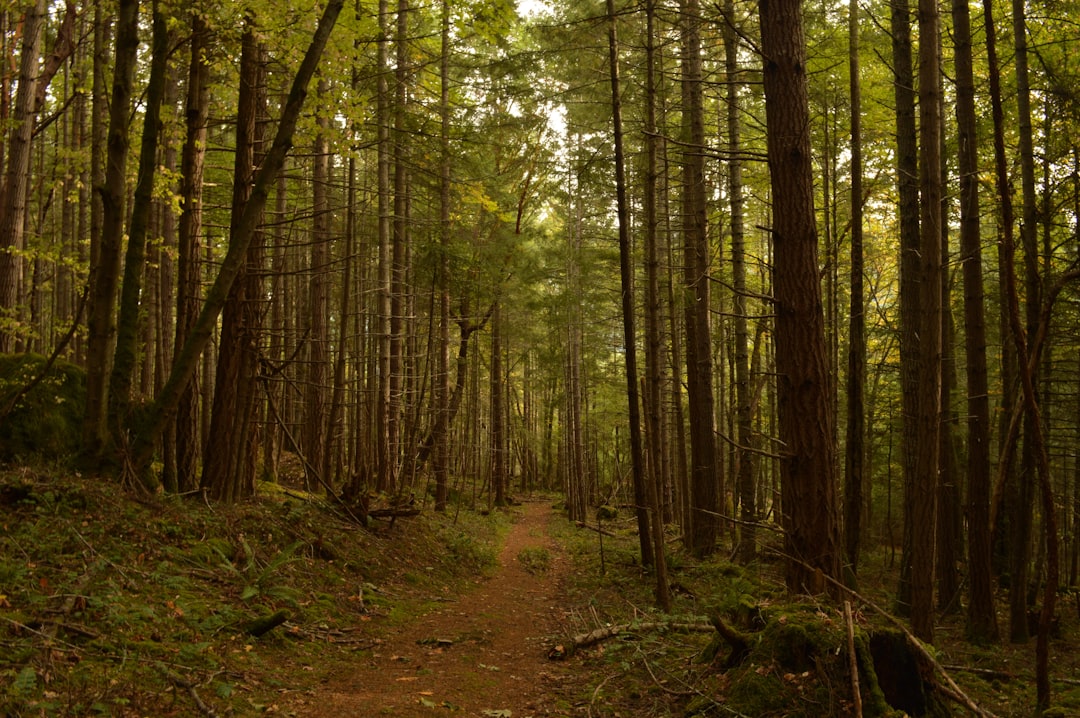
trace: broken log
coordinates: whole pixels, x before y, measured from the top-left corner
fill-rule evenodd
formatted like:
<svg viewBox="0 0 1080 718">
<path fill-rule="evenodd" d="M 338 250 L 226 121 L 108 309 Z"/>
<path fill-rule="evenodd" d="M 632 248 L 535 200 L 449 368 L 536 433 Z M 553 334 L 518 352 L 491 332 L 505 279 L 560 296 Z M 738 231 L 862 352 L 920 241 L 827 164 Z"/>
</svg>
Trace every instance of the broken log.
<svg viewBox="0 0 1080 718">
<path fill-rule="evenodd" d="M 578 650 L 592 646 L 623 634 L 656 631 L 713 632 L 715 627 L 707 623 L 692 620 L 679 621 L 636 622 L 611 626 L 605 626 L 569 638 L 565 643 L 554 646 L 547 652 L 550 660 L 560 660 L 570 656 Z"/>
<path fill-rule="evenodd" d="M 290 616 L 289 612 L 285 610 L 280 610 L 272 614 L 258 618 L 248 622 L 242 628 L 243 633 L 257 638 L 262 636 L 288 620 Z"/>
<path fill-rule="evenodd" d="M 574 523 L 579 528 L 585 528 L 609 537 L 617 537 L 615 533 L 603 529 L 598 526 L 591 526 L 582 521 L 578 521 Z"/>
</svg>

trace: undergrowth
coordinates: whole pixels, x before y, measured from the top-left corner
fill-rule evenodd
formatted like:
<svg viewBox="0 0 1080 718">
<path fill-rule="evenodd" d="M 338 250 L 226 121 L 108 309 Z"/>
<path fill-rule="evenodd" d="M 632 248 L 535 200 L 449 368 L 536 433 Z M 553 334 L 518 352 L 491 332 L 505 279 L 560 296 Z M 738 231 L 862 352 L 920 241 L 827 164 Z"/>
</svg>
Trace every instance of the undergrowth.
<svg viewBox="0 0 1080 718">
<path fill-rule="evenodd" d="M 331 514 L 325 506 L 271 490 L 233 507 L 208 506 L 196 500 L 164 497 L 138 502 L 110 483 L 44 470 L 0 471 L 0 716 L 20 716 L 253 714 L 272 711 L 281 692 L 306 689 L 377 641 L 381 627 L 374 617 L 395 614 L 405 621 L 421 597 L 453 591 L 460 580 L 491 569 L 495 562 L 495 545 L 508 520 L 464 511 L 446 517 L 430 514 L 367 530 Z"/>
<path fill-rule="evenodd" d="M 624 626 L 626 630 L 573 656 L 595 679 L 580 698 L 596 718 L 671 716 L 825 717 L 854 715 L 843 605 L 825 597 L 810 601 L 789 596 L 783 584 L 782 563 L 762 559 L 748 566 L 734 565 L 722 552 L 700 562 L 678 550 L 678 541 L 668 541 L 672 613 L 667 617 L 655 609 L 653 572 L 641 567 L 633 518 L 604 523 L 607 536 L 562 522 L 558 538 L 575 564 L 567 589 L 572 610 L 565 631 L 568 639 L 603 627 Z M 1034 713 L 1034 642 L 1024 646 L 1001 644 L 987 650 L 963 642 L 963 613 L 939 616 L 936 644 L 930 650 L 968 695 L 998 718 L 1028 716 Z M 889 705 L 877 683 L 868 637 L 895 635 L 895 629 L 871 607 L 853 602 L 857 657 L 862 683 L 863 715 L 892 717 L 906 714 Z M 1053 641 L 1055 708 L 1046 715 L 1080 715 L 1080 691 L 1076 690 L 1077 660 L 1069 637 L 1077 635 L 1080 601 L 1070 617 L 1062 608 L 1062 639 Z M 747 638 L 747 649 L 736 657 L 734 649 L 714 632 L 655 630 L 669 623 L 707 621 L 715 615 Z M 881 606 L 890 606 L 891 570 L 868 560 L 862 575 L 862 591 Z M 959 705 L 932 690 L 925 706 L 909 715 L 964 715 Z M 894 650 L 883 662 L 894 662 Z"/>
</svg>

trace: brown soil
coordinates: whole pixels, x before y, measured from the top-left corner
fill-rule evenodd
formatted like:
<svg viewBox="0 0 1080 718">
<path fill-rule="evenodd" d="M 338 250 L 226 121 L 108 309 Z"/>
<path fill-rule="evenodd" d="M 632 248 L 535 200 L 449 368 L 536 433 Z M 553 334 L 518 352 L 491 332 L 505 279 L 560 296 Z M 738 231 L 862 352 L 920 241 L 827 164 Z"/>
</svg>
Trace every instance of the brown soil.
<svg viewBox="0 0 1080 718">
<path fill-rule="evenodd" d="M 547 652 L 563 618 L 560 584 L 569 567 L 547 529 L 553 512 L 546 502 L 525 503 L 505 540 L 495 573 L 455 599 L 397 628 L 388 628 L 372 653 L 359 658 L 354 668 L 333 676 L 322 689 L 294 697 L 282 713 L 303 716 L 404 716 L 461 715 L 485 718 L 520 718 L 571 715 L 570 676 L 563 664 L 548 661 Z M 529 572 L 518 559 L 523 549 L 546 549 L 551 560 L 546 570 Z"/>
</svg>

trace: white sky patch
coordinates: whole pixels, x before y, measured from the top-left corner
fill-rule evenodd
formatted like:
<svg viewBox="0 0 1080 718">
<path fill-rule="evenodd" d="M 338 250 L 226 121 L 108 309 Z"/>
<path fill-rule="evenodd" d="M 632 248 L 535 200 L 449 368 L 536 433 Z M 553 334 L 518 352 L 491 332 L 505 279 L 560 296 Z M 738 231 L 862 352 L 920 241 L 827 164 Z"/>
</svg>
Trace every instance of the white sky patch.
<svg viewBox="0 0 1080 718">
<path fill-rule="evenodd" d="M 552 10 L 550 3 L 545 0 L 517 0 L 517 9 L 520 16 L 526 18 L 530 18 L 539 15 L 550 14 Z"/>
</svg>

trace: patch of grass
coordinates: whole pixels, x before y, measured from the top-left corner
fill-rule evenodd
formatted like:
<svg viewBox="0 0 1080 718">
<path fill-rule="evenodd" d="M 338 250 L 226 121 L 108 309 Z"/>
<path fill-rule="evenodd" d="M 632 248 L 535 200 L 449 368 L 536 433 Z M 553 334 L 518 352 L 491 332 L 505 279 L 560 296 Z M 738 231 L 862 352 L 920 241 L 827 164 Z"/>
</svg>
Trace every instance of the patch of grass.
<svg viewBox="0 0 1080 718">
<path fill-rule="evenodd" d="M 540 575 L 545 573 L 550 569 L 552 558 L 551 554 L 546 548 L 540 547 L 528 547 L 519 551 L 516 558 L 519 564 L 528 572 L 535 575 Z"/>
</svg>

